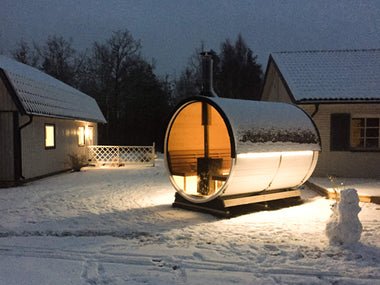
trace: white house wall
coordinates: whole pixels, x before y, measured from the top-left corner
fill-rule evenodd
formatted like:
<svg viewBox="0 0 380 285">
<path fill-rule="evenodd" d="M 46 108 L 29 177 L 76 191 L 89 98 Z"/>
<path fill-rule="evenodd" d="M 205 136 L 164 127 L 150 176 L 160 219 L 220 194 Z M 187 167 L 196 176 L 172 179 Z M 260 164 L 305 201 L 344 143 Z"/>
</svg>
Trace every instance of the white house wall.
<svg viewBox="0 0 380 285">
<path fill-rule="evenodd" d="M 316 168 L 313 175 L 326 177 L 328 175 L 347 177 L 379 178 L 380 174 L 380 152 L 346 151 L 330 151 L 330 118 L 332 113 L 350 113 L 351 117 L 356 115 L 360 117 L 367 116 L 380 116 L 380 104 L 373 104 L 369 103 L 367 104 L 321 104 L 317 113 L 313 118 L 319 130 L 322 143 L 322 151 Z M 316 109 L 313 105 L 302 105 L 300 106 L 310 114 Z"/>
<path fill-rule="evenodd" d="M 320 104 L 319 109 L 313 119 L 316 124 L 321 136 L 322 148 L 313 176 L 320 176 L 324 177 L 331 175 L 346 177 L 379 178 L 380 174 L 380 152 L 344 151 L 330 151 L 330 118 L 332 113 L 349 113 L 353 116 L 372 116 L 370 115 L 380 116 L 380 103 L 351 104 L 345 103 L 343 104 Z M 291 98 L 280 77 L 272 63 L 269 68 L 267 77 L 262 95 L 262 101 L 285 102 L 291 102 Z M 310 115 L 315 111 L 315 105 L 298 105 L 302 108 Z"/>
<path fill-rule="evenodd" d="M 34 116 L 31 124 L 21 130 L 22 156 L 22 175 L 27 179 L 45 175 L 65 170 L 70 169 L 69 154 L 86 155 L 86 147 L 78 145 L 78 134 L 77 136 L 78 127 L 83 126 L 92 126 L 94 129 L 94 144 L 97 144 L 97 127 L 96 123 L 51 118 Z M 45 149 L 45 124 L 55 124 L 56 141 L 54 149 Z M 28 121 L 28 117 L 25 116 L 20 119 L 20 125 Z"/>
</svg>

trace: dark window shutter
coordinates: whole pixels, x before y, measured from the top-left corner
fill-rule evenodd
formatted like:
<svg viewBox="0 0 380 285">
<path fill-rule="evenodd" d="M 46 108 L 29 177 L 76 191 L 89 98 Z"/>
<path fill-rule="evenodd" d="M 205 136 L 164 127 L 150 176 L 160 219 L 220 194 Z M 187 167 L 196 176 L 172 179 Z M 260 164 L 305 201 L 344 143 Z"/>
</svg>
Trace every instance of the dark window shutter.
<svg viewBox="0 0 380 285">
<path fill-rule="evenodd" d="M 350 146 L 350 113 L 337 113 L 331 114 L 330 127 L 330 151 L 340 151 L 349 150 Z"/>
</svg>

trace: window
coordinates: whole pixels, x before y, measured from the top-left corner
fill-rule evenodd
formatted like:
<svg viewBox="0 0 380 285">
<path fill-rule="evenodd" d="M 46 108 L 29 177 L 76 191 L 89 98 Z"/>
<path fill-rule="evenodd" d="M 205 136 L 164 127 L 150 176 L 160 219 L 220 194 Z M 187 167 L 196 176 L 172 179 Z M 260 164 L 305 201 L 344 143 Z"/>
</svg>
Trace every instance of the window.
<svg viewBox="0 0 380 285">
<path fill-rule="evenodd" d="M 45 124 L 45 149 L 54 149 L 55 147 L 55 125 L 53 124 Z"/>
<path fill-rule="evenodd" d="M 88 126 L 86 129 L 86 133 L 85 131 L 86 137 L 87 145 L 93 145 L 94 143 L 93 137 L 94 135 L 94 128 L 92 126 Z"/>
<path fill-rule="evenodd" d="M 357 149 L 376 150 L 380 150 L 380 141 L 379 139 L 380 135 L 379 131 L 380 127 L 380 118 L 353 118 L 351 122 L 351 147 Z"/>
<path fill-rule="evenodd" d="M 331 114 L 330 127 L 330 150 L 333 151 L 380 151 L 380 117 L 360 117 L 356 116 L 352 117 L 349 113 L 337 113 Z"/>
<path fill-rule="evenodd" d="M 78 145 L 80 146 L 84 146 L 85 144 L 85 129 L 82 125 L 81 127 L 78 127 L 78 133 L 77 131 L 78 137 Z"/>
</svg>

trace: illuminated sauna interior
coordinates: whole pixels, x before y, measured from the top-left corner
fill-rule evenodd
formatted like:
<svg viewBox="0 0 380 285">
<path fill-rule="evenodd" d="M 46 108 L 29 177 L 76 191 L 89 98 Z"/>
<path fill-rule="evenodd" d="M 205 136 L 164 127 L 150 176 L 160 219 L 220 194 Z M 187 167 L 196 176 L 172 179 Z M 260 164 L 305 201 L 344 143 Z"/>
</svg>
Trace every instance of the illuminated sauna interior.
<svg viewBox="0 0 380 285">
<path fill-rule="evenodd" d="M 205 102 L 192 102 L 181 109 L 175 118 L 168 134 L 167 152 L 168 166 L 171 173 L 173 182 L 178 190 L 182 191 L 188 195 L 196 197 L 207 197 L 219 191 L 225 183 L 230 173 L 232 164 L 230 139 L 226 125 L 223 119 L 217 110 L 212 106 Z"/>
</svg>

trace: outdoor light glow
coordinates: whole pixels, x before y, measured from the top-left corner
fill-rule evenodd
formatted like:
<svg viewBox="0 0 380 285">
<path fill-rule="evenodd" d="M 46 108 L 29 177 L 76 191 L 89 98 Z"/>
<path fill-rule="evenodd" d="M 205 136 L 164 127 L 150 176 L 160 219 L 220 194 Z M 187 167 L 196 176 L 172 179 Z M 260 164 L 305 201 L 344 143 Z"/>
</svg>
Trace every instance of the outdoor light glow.
<svg viewBox="0 0 380 285">
<path fill-rule="evenodd" d="M 86 126 L 85 129 L 85 139 L 87 143 L 87 145 L 93 145 L 94 143 L 93 139 L 94 133 L 93 127 L 91 126 Z"/>
<path fill-rule="evenodd" d="M 241 132 L 249 136 L 257 136 L 261 133 L 252 133 L 253 126 L 261 126 L 265 131 L 268 123 L 263 118 L 271 119 L 271 112 L 279 112 L 279 119 L 272 119 L 279 122 L 279 129 L 286 128 L 282 123 L 285 119 L 280 116 L 280 112 L 277 106 L 264 105 L 265 112 L 256 103 L 251 105 L 252 109 L 258 111 L 257 120 L 253 120 L 256 115 L 243 106 L 247 102 L 235 101 L 225 101 L 221 98 L 198 100 L 191 99 L 177 110 L 168 127 L 165 141 L 166 159 L 171 176 L 171 182 L 178 192 L 187 200 L 194 203 L 205 203 L 220 196 L 226 197 L 223 202 L 226 207 L 249 203 L 259 199 L 253 195 L 265 191 L 272 191 L 266 199 L 283 199 L 290 196 L 299 196 L 299 192 L 295 191 L 278 194 L 271 190 L 279 190 L 290 189 L 300 185 L 309 178 L 316 164 L 318 157 L 319 146 L 314 143 L 305 142 L 295 143 L 290 140 L 277 144 L 270 140 L 262 144 L 233 144 L 240 138 L 233 134 L 235 130 L 239 136 Z M 298 119 L 303 128 L 310 127 L 310 132 L 317 137 L 314 127 L 307 116 L 297 109 L 294 109 L 294 120 L 286 123 L 290 126 L 297 125 Z M 246 121 L 246 116 L 252 116 L 252 123 Z M 238 109 L 244 109 L 248 113 L 243 115 Z M 290 108 L 287 104 L 284 109 Z M 226 113 L 220 108 L 224 107 Z"/>
<path fill-rule="evenodd" d="M 85 128 L 82 126 L 80 127 L 78 127 L 78 145 L 81 146 L 85 145 L 85 135 L 84 137 L 85 132 Z"/>
<path fill-rule="evenodd" d="M 237 154 L 238 158 L 266 158 L 282 156 L 311 156 L 313 155 L 313 151 L 290 151 L 288 152 L 271 152 L 255 153 L 251 153 Z"/>
<path fill-rule="evenodd" d="M 91 134 L 90 135 L 90 130 L 88 126 L 86 126 L 85 131 L 85 136 L 87 140 L 89 138 Z"/>
</svg>

